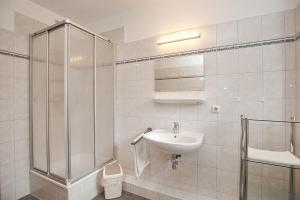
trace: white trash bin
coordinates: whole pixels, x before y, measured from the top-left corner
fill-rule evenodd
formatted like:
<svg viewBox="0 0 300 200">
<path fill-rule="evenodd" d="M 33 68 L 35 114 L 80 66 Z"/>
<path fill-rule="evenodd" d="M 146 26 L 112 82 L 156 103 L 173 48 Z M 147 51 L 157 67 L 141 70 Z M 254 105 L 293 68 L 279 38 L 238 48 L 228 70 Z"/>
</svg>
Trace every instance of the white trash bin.
<svg viewBox="0 0 300 200">
<path fill-rule="evenodd" d="M 115 164 L 110 164 L 105 166 L 103 170 L 102 186 L 104 187 L 105 199 L 111 199 L 120 197 L 122 194 L 122 189 L 123 173 L 121 165 L 117 163 L 113 163 Z"/>
</svg>

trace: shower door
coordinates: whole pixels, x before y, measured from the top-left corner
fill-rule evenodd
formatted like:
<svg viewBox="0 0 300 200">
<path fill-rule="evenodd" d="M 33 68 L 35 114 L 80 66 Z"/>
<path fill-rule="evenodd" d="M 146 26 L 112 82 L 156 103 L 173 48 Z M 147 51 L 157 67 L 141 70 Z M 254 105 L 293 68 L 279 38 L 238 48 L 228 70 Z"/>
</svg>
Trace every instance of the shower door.
<svg viewBox="0 0 300 200">
<path fill-rule="evenodd" d="M 31 40 L 31 118 L 31 166 L 33 170 L 63 183 L 74 182 L 102 166 L 114 158 L 114 54 L 114 50 L 111 42 L 69 21 L 63 21 L 57 24 L 40 31 L 32 35 Z"/>
<path fill-rule="evenodd" d="M 94 37 L 90 34 L 71 26 L 70 31 L 69 62 L 69 80 L 68 84 L 69 112 L 69 130 L 70 134 L 71 168 L 71 175 L 73 179 L 79 178 L 94 168 L 95 157 L 94 154 L 94 136 L 94 70 Z"/>
<path fill-rule="evenodd" d="M 47 142 L 47 33 L 45 33 L 33 39 L 33 43 L 32 44 L 33 48 L 32 53 L 32 88 L 31 92 L 32 104 L 31 111 L 32 109 L 32 149 L 32 155 L 33 153 L 32 162 L 33 168 L 47 173 L 47 148 L 46 150 Z"/>
<path fill-rule="evenodd" d="M 102 39 L 98 38 L 96 40 L 96 85 L 96 116 L 95 120 L 96 124 L 95 140 L 96 162 L 96 166 L 101 166 L 108 161 L 113 157 L 114 157 L 113 153 L 114 133 L 114 87 L 114 53 L 113 46 Z"/>
</svg>

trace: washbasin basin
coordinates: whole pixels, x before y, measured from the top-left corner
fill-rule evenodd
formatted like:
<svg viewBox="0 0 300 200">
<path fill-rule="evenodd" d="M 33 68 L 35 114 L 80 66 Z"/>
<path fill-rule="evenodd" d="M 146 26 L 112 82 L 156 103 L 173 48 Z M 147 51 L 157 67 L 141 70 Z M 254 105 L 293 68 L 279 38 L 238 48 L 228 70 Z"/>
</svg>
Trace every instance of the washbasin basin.
<svg viewBox="0 0 300 200">
<path fill-rule="evenodd" d="M 162 129 L 157 129 L 159 130 L 154 130 L 146 134 L 144 137 L 147 141 L 156 146 L 163 151 L 170 154 L 180 154 L 189 152 L 198 149 L 202 144 L 204 136 L 203 134 L 198 132 L 181 131 L 176 136 L 172 130 Z"/>
</svg>

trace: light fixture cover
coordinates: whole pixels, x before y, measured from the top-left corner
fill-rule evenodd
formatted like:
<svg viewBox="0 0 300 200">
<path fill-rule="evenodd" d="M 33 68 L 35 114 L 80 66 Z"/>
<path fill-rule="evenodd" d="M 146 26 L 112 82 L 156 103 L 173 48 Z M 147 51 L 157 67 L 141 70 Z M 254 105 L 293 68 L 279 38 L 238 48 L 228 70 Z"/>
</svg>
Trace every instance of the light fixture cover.
<svg viewBox="0 0 300 200">
<path fill-rule="evenodd" d="M 157 42 L 157 44 L 161 45 L 162 44 L 170 43 L 175 42 L 186 40 L 198 38 L 200 37 L 200 33 L 195 31 L 179 31 L 181 32 L 177 32 L 162 36 L 161 36 Z"/>
</svg>

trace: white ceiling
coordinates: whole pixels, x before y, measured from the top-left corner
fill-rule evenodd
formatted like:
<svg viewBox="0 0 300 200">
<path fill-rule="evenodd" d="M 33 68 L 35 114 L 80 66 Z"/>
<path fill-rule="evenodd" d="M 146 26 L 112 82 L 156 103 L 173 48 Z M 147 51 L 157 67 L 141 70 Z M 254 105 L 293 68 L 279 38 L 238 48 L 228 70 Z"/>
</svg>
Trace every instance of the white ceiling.
<svg viewBox="0 0 300 200">
<path fill-rule="evenodd" d="M 159 1 L 160 0 L 29 0 L 56 13 L 66 18 L 68 18 L 82 24 L 86 24 L 101 19 L 114 15 L 118 14 L 142 7 L 144 7 Z"/>
<path fill-rule="evenodd" d="M 127 42 L 138 40 L 180 30 L 227 22 L 255 16 L 259 16 L 271 13 L 295 8 L 297 4 L 300 0 L 29 0 L 65 18 L 68 18 L 98 33 L 109 31 L 117 28 L 124 27 L 124 41 Z"/>
</svg>

